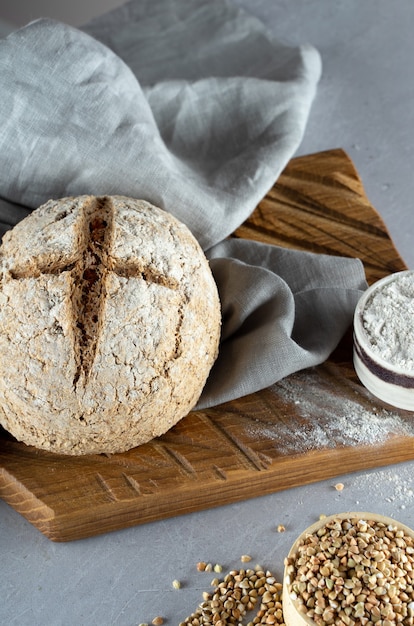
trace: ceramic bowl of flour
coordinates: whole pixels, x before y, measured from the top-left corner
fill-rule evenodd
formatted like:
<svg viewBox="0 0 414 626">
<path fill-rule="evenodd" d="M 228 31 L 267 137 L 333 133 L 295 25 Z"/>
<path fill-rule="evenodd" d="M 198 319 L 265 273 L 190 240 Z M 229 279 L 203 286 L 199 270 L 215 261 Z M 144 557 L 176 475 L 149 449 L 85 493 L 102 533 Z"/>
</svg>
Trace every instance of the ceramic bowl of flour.
<svg viewBox="0 0 414 626">
<path fill-rule="evenodd" d="M 414 269 L 392 274 L 378 281 L 365 291 L 356 308 L 354 318 L 354 366 L 361 383 L 376 397 L 398 408 L 414 411 Z"/>
</svg>

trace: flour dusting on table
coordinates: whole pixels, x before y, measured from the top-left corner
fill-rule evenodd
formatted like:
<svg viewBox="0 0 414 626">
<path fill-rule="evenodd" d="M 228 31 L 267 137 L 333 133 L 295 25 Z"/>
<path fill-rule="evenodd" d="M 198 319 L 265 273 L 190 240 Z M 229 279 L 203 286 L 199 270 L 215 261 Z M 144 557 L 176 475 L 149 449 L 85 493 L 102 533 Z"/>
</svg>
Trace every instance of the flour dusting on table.
<svg viewBox="0 0 414 626">
<path fill-rule="evenodd" d="M 379 404 L 367 399 L 364 389 L 360 393 L 351 383 L 345 396 L 342 388 L 338 389 L 334 379 L 324 376 L 316 368 L 303 371 L 288 377 L 268 389 L 279 400 L 278 415 L 274 421 L 261 418 L 251 422 L 247 426 L 248 434 L 258 440 L 271 439 L 277 447 L 283 446 L 283 452 L 289 453 L 329 447 L 372 445 L 383 442 L 392 435 L 414 437 L 414 419 L 384 408 Z"/>
<path fill-rule="evenodd" d="M 352 484 L 353 493 L 358 496 L 360 492 L 362 497 L 368 491 L 375 502 L 381 502 L 389 503 L 402 509 L 413 506 L 414 500 L 414 484 L 412 476 L 412 470 L 410 466 L 405 467 L 400 465 L 398 467 L 383 469 L 365 473 L 358 476 L 353 477 Z"/>
</svg>

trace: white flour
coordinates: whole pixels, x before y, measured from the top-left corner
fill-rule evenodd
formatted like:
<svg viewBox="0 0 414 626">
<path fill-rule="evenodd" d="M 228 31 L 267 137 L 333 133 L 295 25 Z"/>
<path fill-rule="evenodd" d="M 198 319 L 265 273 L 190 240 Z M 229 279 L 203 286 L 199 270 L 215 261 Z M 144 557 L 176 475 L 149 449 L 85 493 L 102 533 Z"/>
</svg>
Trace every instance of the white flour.
<svg viewBox="0 0 414 626">
<path fill-rule="evenodd" d="M 367 300 L 362 315 L 362 321 L 366 336 L 372 350 L 391 364 L 409 370 L 414 370 L 414 273 L 399 275 L 392 281 L 375 290 Z"/>
<path fill-rule="evenodd" d="M 294 415 L 289 412 L 284 420 L 283 409 L 277 409 L 279 415 L 275 421 L 260 419 L 249 422 L 243 426 L 247 434 L 258 440 L 269 439 L 281 453 L 303 452 L 309 450 L 342 446 L 358 446 L 379 444 L 392 436 L 414 437 L 414 420 L 374 404 L 362 388 L 355 389 L 351 382 L 345 393 L 342 387 L 338 394 L 338 386 L 334 376 L 330 377 L 323 376 L 317 369 L 309 369 L 290 376 L 271 388 L 271 393 L 288 405 L 295 405 Z"/>
<path fill-rule="evenodd" d="M 382 500 L 387 503 L 391 503 L 401 509 L 412 508 L 414 501 L 414 489 L 411 466 L 404 467 L 400 465 L 396 468 L 382 469 L 352 477 L 352 491 L 353 495 L 363 497 L 364 493 L 369 492 L 373 501 L 379 504 Z"/>
</svg>

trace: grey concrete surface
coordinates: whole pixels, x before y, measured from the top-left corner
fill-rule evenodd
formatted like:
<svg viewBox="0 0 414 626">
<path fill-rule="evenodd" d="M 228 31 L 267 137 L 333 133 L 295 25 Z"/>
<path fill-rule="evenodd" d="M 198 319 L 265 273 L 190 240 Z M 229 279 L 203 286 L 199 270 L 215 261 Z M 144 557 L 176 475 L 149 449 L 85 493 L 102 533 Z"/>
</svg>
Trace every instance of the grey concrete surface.
<svg viewBox="0 0 414 626">
<path fill-rule="evenodd" d="M 208 591 L 212 575 L 197 572 L 196 563 L 201 560 L 222 564 L 225 569 L 240 566 L 240 555 L 247 553 L 281 577 L 284 556 L 297 535 L 320 515 L 349 510 L 367 510 L 390 515 L 414 527 L 414 463 L 405 463 L 371 471 L 361 472 L 215 509 L 162 521 L 68 544 L 54 544 L 44 537 L 9 506 L 0 500 L 0 625 L 8 626 L 137 626 L 161 615 L 167 624 L 177 625 L 197 607 L 204 590 Z M 283 41 L 294 44 L 309 42 L 319 49 L 323 63 L 323 75 L 299 155 L 337 147 L 345 149 L 354 162 L 361 176 L 369 199 L 385 221 L 396 246 L 408 266 L 414 268 L 413 154 L 414 134 L 414 40 L 412 36 L 414 5 L 411 0 L 297 0 L 232 0 L 264 20 L 270 32 Z M 19 20 L 0 8 L 0 18 Z M 172 579 L 182 580 L 182 589 L 172 589 Z M 336 491 L 333 484 L 340 481 L 344 484 L 343 492 Z M 277 524 L 284 524 L 287 532 L 277 533 Z M 33 14 L 37 2 L 26 2 Z M 66 20 L 62 6 L 61 14 L 53 17 Z M 97 6 L 83 2 L 93 12 Z M 71 17 L 73 23 L 78 23 L 79 14 Z"/>
</svg>

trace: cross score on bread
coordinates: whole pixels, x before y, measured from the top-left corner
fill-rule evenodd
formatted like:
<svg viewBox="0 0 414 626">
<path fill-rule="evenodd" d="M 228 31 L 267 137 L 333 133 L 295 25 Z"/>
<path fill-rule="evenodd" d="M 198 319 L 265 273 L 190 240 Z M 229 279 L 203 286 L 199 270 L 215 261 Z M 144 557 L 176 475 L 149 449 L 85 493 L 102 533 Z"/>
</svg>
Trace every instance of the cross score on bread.
<svg viewBox="0 0 414 626">
<path fill-rule="evenodd" d="M 178 282 L 172 277 L 165 276 L 153 267 L 134 261 L 114 259 L 111 254 L 114 229 L 113 222 L 113 210 L 110 198 L 100 197 L 82 207 L 82 227 L 78 230 L 82 234 L 72 258 L 64 257 L 58 258 L 51 264 L 50 255 L 45 259 L 40 256 L 32 259 L 27 265 L 13 268 L 10 272 L 12 278 L 17 279 L 37 277 L 43 274 L 55 275 L 65 272 L 71 272 L 73 280 L 72 304 L 74 316 L 76 333 L 75 338 L 80 356 L 80 365 L 72 383 L 76 384 L 82 374 L 87 379 L 95 354 L 101 328 L 102 304 L 105 300 L 106 277 L 111 271 L 124 278 L 139 277 L 148 282 L 158 284 L 173 290 L 179 289 Z M 63 219 L 67 214 L 63 211 L 57 218 Z"/>
<path fill-rule="evenodd" d="M 20 441 L 54 452 L 72 454 L 118 453 L 140 445 L 166 432 L 195 406 L 218 353 L 221 315 L 218 291 L 204 252 L 187 227 L 168 212 L 143 200 L 119 196 L 99 197 L 85 195 L 47 201 L 4 235 L 0 252 L 0 424 Z"/>
</svg>

